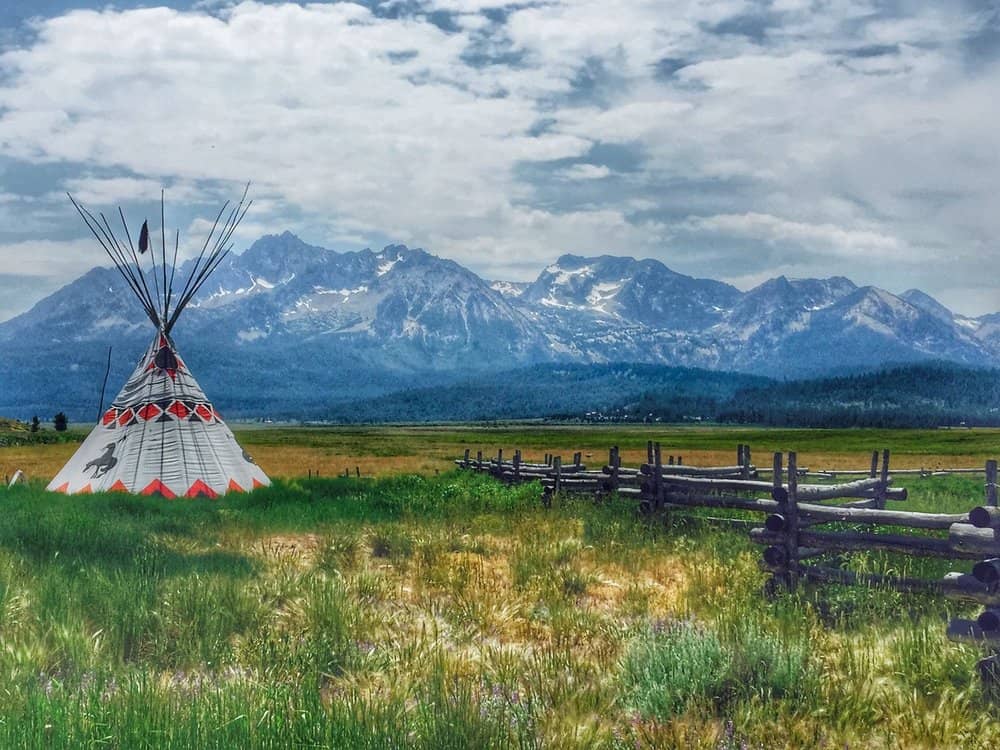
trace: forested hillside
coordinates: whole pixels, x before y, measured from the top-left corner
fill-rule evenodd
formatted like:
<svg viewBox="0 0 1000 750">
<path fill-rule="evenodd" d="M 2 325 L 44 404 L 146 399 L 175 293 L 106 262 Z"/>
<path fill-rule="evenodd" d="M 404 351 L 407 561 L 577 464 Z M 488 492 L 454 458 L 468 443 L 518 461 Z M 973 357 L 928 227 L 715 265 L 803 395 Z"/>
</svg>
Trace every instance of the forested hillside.
<svg viewBox="0 0 1000 750">
<path fill-rule="evenodd" d="M 861 375 L 781 382 L 761 377 L 688 368 L 630 364 L 580 365 L 543 365 L 479 377 L 448 386 L 407 390 L 335 407 L 327 417 L 337 422 L 416 422 L 546 418 L 551 420 L 653 422 L 713 421 L 726 423 L 822 427 L 927 427 L 950 425 L 1000 426 L 1000 371 L 972 369 L 941 363 L 897 367 Z"/>
</svg>

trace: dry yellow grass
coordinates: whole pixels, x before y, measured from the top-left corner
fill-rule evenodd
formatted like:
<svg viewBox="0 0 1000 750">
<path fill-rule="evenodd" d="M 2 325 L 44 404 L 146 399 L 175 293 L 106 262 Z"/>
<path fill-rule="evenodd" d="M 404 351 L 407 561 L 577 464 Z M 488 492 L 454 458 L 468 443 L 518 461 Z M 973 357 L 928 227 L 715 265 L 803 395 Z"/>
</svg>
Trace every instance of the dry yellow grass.
<svg viewBox="0 0 1000 750">
<path fill-rule="evenodd" d="M 487 430 L 481 434 L 451 433 L 444 429 L 383 427 L 359 431 L 346 428 L 336 441 L 318 440 L 316 446 L 309 442 L 315 438 L 327 438 L 331 431 L 296 430 L 295 442 L 272 443 L 267 430 L 255 430 L 239 435 L 257 462 L 271 477 L 287 479 L 311 475 L 330 476 L 349 474 L 373 477 L 410 473 L 430 475 L 451 470 L 466 447 L 494 457 L 498 448 L 503 448 L 509 458 L 519 443 L 499 443 Z M 79 447 L 78 442 L 8 447 L 0 447 L 0 479 L 21 468 L 30 478 L 49 481 Z M 609 437 L 603 431 L 577 427 L 574 445 L 560 444 L 536 446 L 523 450 L 523 461 L 541 463 L 546 453 L 561 455 L 566 461 L 578 450 L 589 467 L 602 467 L 608 460 Z M 893 453 L 891 465 L 897 469 L 934 469 L 981 465 L 986 455 L 975 449 L 965 456 L 929 451 L 925 453 Z M 860 469 L 867 467 L 869 454 L 861 451 L 831 450 L 799 451 L 799 465 L 814 469 Z M 685 465 L 698 466 L 731 465 L 735 463 L 735 441 L 731 449 L 677 449 L 675 454 Z M 622 448 L 622 465 L 635 467 L 646 460 L 645 448 Z M 770 454 L 757 449 L 754 453 L 754 463 L 763 468 L 770 465 Z M 669 457 L 666 446 L 663 456 L 665 463 Z"/>
</svg>

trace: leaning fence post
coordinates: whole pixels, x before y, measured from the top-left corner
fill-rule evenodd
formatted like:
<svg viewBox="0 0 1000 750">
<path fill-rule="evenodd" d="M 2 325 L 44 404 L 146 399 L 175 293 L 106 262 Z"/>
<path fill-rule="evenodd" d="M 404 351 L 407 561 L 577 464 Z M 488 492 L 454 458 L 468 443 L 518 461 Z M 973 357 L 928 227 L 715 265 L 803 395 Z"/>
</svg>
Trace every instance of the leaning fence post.
<svg viewBox="0 0 1000 750">
<path fill-rule="evenodd" d="M 997 460 L 987 460 L 985 469 L 986 473 L 985 488 L 985 502 L 987 506 L 997 507 L 998 503 L 997 483 L 998 465 Z"/>
<path fill-rule="evenodd" d="M 793 590 L 797 587 L 799 576 L 799 529 L 797 501 L 797 452 L 789 452 L 787 476 L 788 488 L 787 499 L 785 509 L 785 541 L 787 561 L 787 580 L 789 587 Z"/>
</svg>

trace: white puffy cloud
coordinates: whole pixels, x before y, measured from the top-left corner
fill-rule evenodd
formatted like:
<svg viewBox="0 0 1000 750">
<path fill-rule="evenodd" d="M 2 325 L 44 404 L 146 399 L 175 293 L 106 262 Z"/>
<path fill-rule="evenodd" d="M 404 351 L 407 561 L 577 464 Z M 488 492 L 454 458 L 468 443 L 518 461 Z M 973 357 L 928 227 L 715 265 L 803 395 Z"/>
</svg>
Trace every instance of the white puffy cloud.
<svg viewBox="0 0 1000 750">
<path fill-rule="evenodd" d="M 310 229 L 312 241 L 363 244 L 385 237 L 425 246 L 484 273 L 525 278 L 560 252 L 614 252 L 662 257 L 681 271 L 719 276 L 737 255 L 747 279 L 772 274 L 809 256 L 809 272 L 863 274 L 860 283 L 954 291 L 979 285 L 980 262 L 996 262 L 1000 215 L 991 205 L 1000 186 L 1000 101 L 993 95 L 1000 80 L 995 56 L 972 61 L 962 42 L 996 20 L 956 5 L 918 4 L 894 15 L 868 0 L 745 2 L 741 0 L 549 0 L 533 3 L 492 0 L 426 0 L 418 4 L 390 2 L 393 18 L 353 3 L 281 4 L 209 2 L 187 13 L 161 8 L 80 10 L 38 21 L 31 40 L 0 54 L 0 153 L 14 161 L 76 170 L 31 204 L 23 226 L 44 226 L 65 188 L 96 206 L 155 201 L 165 183 L 169 200 L 205 206 L 238 193 L 248 179 L 260 200 L 238 240 L 250 242 L 255 232 Z M 947 284 L 917 267 L 942 253 L 951 260 Z M 600 159 L 610 145 L 633 154 L 627 169 Z M 26 209 L 22 196 L 0 204 L 4 218 Z M 27 265 L 27 252 L 8 242 L 4 257 Z M 430 11 L 451 13 L 452 26 L 435 26 Z M 971 313 L 984 311 L 985 294 L 969 295 Z"/>
</svg>

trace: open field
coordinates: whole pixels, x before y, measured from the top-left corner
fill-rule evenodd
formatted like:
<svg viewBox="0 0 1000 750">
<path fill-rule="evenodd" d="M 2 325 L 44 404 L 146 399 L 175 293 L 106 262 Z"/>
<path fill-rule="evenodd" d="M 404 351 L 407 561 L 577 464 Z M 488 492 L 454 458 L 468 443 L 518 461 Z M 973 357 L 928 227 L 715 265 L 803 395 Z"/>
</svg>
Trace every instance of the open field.
<svg viewBox="0 0 1000 750">
<path fill-rule="evenodd" d="M 0 747 L 659 748 L 994 748 L 1000 746 L 1000 714 L 974 674 L 979 650 L 945 640 L 947 618 L 978 611 L 935 597 L 864 588 L 813 585 L 770 602 L 759 593 L 766 577 L 756 566 L 760 551 L 741 533 L 692 519 L 645 520 L 626 502 L 560 498 L 545 509 L 537 486 L 503 487 L 488 477 L 454 472 L 449 462 L 464 447 L 524 447 L 527 453 L 589 451 L 602 462 L 612 442 L 635 464 L 652 436 L 693 464 L 698 456 L 734 457 L 736 442 L 751 442 L 759 462 L 773 449 L 798 449 L 805 462 L 863 466 L 872 447 L 889 446 L 896 466 L 977 465 L 993 454 L 997 432 L 723 431 L 520 428 L 248 430 L 239 437 L 273 475 L 361 468 L 367 474 L 425 473 L 357 479 L 286 479 L 253 494 L 214 501 L 167 501 L 118 495 L 69 498 L 42 492 L 43 466 L 74 444 L 0 449 L 3 472 L 17 450 L 36 456 L 38 481 L 0 494 L 0 670 L 5 682 L 0 711 Z M 908 509 L 961 513 L 982 499 L 982 477 L 910 478 Z M 852 557 L 853 569 L 932 575 L 971 566 L 866 553 Z"/>
<path fill-rule="evenodd" d="M 358 469 L 364 476 L 382 476 L 412 472 L 424 474 L 451 470 L 453 461 L 467 447 L 495 456 L 497 448 L 523 448 L 525 460 L 540 459 L 546 453 L 557 453 L 567 457 L 580 450 L 589 462 L 605 462 L 610 445 L 620 445 L 624 465 L 636 465 L 645 459 L 646 440 L 660 440 L 664 454 L 681 455 L 689 465 L 733 464 L 737 443 L 750 443 L 757 461 L 766 463 L 771 452 L 797 450 L 801 466 L 816 468 L 865 468 L 870 451 L 887 447 L 893 451 L 892 465 L 897 469 L 978 466 L 1000 453 L 1000 430 L 987 428 L 940 430 L 780 429 L 639 425 L 571 425 L 565 426 L 503 425 L 495 426 L 452 425 L 438 426 L 308 427 L 235 427 L 237 436 L 270 476 L 290 478 L 318 471 L 324 477 Z M 59 443 L 0 448 L 0 477 L 21 467 L 30 477 L 51 478 L 75 450 L 75 443 Z M 72 433 L 81 439 L 86 433 L 78 429 Z"/>
</svg>

